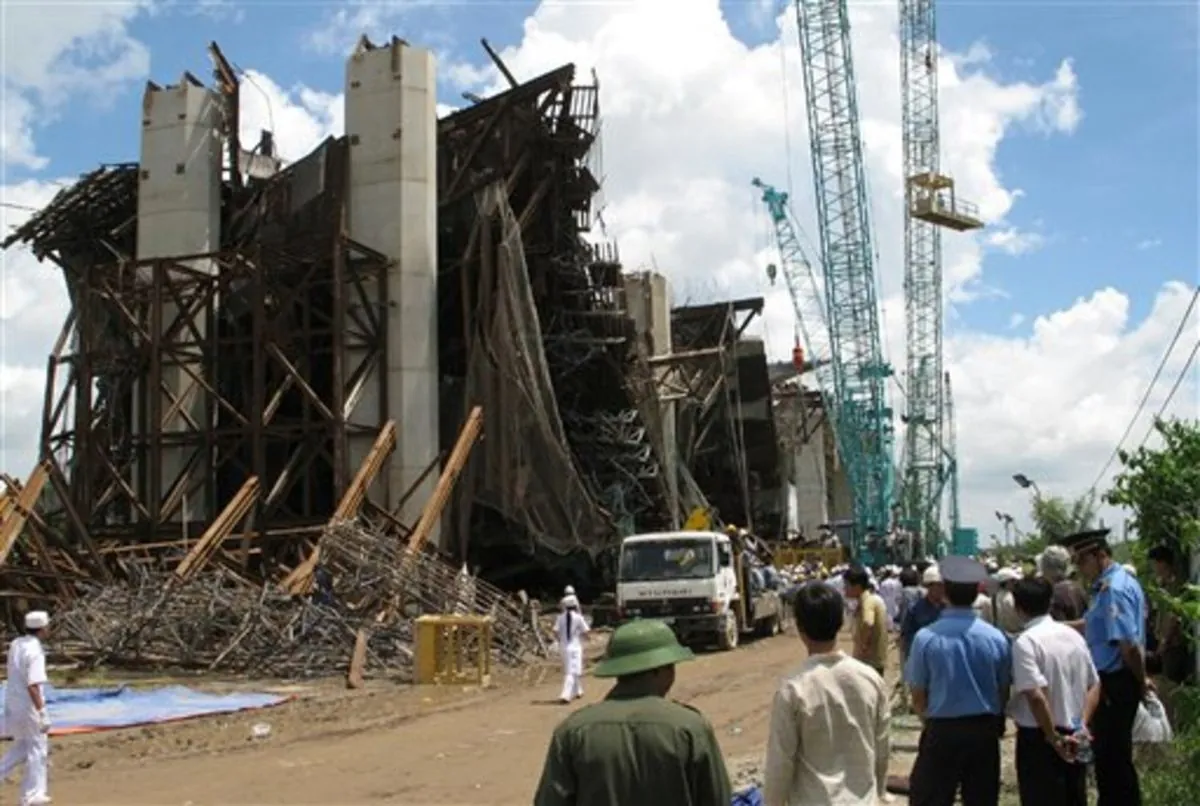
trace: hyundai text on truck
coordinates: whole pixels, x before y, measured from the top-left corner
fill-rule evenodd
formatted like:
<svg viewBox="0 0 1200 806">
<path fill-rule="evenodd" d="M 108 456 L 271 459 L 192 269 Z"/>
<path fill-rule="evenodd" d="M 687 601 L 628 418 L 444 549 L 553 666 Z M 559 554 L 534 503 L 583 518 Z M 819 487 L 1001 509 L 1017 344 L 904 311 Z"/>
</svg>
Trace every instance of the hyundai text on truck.
<svg viewBox="0 0 1200 806">
<path fill-rule="evenodd" d="M 684 644 L 715 644 L 722 650 L 736 649 L 743 634 L 775 635 L 783 627 L 786 612 L 778 592 L 766 589 L 748 567 L 743 567 L 742 551 L 736 540 L 725 534 L 703 531 L 679 531 L 634 535 L 622 541 L 617 578 L 617 603 L 620 619 L 657 618 L 669 624 Z"/>
</svg>

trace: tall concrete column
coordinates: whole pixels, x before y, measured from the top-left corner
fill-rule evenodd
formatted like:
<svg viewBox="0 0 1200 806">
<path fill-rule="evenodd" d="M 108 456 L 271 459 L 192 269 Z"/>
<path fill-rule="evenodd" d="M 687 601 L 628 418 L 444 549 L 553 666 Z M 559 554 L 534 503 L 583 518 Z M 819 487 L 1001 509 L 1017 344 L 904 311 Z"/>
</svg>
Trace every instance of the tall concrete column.
<svg viewBox="0 0 1200 806">
<path fill-rule="evenodd" d="M 347 420 L 374 427 L 390 418 L 397 422 L 398 443 L 388 466 L 385 501 L 394 508 L 404 493 L 439 455 L 437 308 L 436 68 L 433 53 L 393 39 L 387 46 L 374 47 L 363 41 L 348 61 L 346 71 L 345 126 L 350 142 L 347 214 L 350 237 L 392 259 L 386 282 L 387 315 L 386 412 L 374 391 L 379 385 L 368 379 L 365 394 Z M 436 472 L 419 487 L 398 516 L 407 523 L 415 523 L 436 485 Z M 369 447 L 362 442 L 350 451 L 351 472 L 362 461 Z M 361 357 L 347 354 L 348 365 Z"/>
<path fill-rule="evenodd" d="M 624 274 L 624 285 L 627 311 L 634 324 L 639 346 L 646 358 L 665 356 L 673 352 L 671 322 L 671 293 L 668 279 L 660 273 L 648 271 Z M 664 452 L 661 471 L 665 475 L 674 528 L 680 526 L 679 499 L 678 447 L 676 433 L 676 401 L 663 399 L 659 404 L 659 419 L 661 426 Z M 669 367 L 658 367 L 654 371 L 659 382 L 673 370 Z"/>
<path fill-rule="evenodd" d="M 820 424 L 805 443 L 795 445 L 793 460 L 793 480 L 796 510 L 796 526 L 810 540 L 818 535 L 820 526 L 829 522 L 828 493 L 826 473 L 827 463 L 825 448 L 825 424 Z M 805 406 L 804 391 L 799 390 L 794 404 L 797 408 Z"/>
<path fill-rule="evenodd" d="M 137 203 L 137 255 L 138 259 L 166 258 L 215 252 L 220 248 L 222 152 L 219 97 L 185 74 L 177 85 L 161 87 L 148 83 L 143 99 L 139 189 Z M 145 389 L 135 396 L 137 406 L 148 404 L 152 395 L 161 395 L 164 420 L 158 427 L 165 433 L 189 430 L 184 411 L 196 422 L 205 423 L 205 393 L 184 369 L 177 366 L 164 368 L 164 382 L 176 398 L 187 398 L 184 407 L 173 416 L 168 416 L 172 406 L 170 396 L 156 389 Z M 190 448 L 163 448 L 161 494 L 167 496 L 170 484 L 184 468 Z M 204 496 L 197 495 L 185 501 L 181 511 L 190 520 L 207 520 L 211 515 Z M 161 306 L 164 329 L 178 316 L 178 305 L 168 302 Z M 216 270 L 212 260 L 189 261 L 189 267 L 211 273 Z M 202 312 L 194 324 L 199 334 L 206 334 L 207 323 Z M 204 373 L 200 362 L 188 367 L 199 377 Z M 140 279 L 152 283 L 152 272 L 146 268 Z M 209 472 L 201 466 L 196 473 Z"/>
</svg>

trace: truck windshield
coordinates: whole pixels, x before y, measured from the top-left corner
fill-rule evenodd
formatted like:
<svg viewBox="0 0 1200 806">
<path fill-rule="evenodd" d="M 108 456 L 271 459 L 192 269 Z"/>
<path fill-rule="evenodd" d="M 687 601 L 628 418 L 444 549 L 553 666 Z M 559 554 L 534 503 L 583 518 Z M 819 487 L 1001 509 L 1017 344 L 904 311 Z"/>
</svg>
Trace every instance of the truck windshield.
<svg viewBox="0 0 1200 806">
<path fill-rule="evenodd" d="M 674 539 L 639 542 L 625 545 L 622 549 L 620 575 L 621 581 L 647 581 L 706 578 L 715 574 L 713 542 L 709 539 L 683 540 Z"/>
</svg>

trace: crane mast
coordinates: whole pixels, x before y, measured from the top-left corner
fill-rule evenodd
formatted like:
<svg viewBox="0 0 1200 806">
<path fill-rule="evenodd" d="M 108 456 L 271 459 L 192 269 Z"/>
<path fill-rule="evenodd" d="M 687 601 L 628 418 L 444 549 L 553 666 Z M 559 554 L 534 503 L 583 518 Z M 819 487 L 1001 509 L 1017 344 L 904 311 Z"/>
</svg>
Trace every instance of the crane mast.
<svg viewBox="0 0 1200 806">
<path fill-rule="evenodd" d="M 899 501 L 901 525 L 919 535 L 918 553 L 941 555 L 947 550 L 941 526 L 941 502 L 950 472 L 945 445 L 945 402 L 943 398 L 943 284 L 941 258 L 941 226 L 962 232 L 983 226 L 973 205 L 956 199 L 953 180 L 941 173 L 940 167 L 936 19 L 935 0 L 899 0 L 903 151 L 905 186 L 905 264 L 904 285 L 907 357 L 906 368 L 907 402 L 905 412 L 905 464 Z"/>
<path fill-rule="evenodd" d="M 956 426 L 950 373 L 946 371 L 944 380 L 945 425 L 948 439 L 945 451 L 950 485 L 950 522 L 952 534 L 961 528 L 961 515 L 959 505 L 959 482 L 958 478 Z"/>
<path fill-rule="evenodd" d="M 846 0 L 795 0 L 802 59 L 825 296 L 828 314 L 829 354 L 835 418 L 839 448 L 852 492 L 854 522 L 851 547 L 856 556 L 864 556 L 871 537 L 889 532 L 894 479 L 892 414 L 886 399 L 886 382 L 892 371 L 883 359 L 874 273 L 874 254 L 868 209 L 867 188 Z"/>
<path fill-rule="evenodd" d="M 956 424 L 950 373 L 946 371 L 944 378 L 945 424 L 947 444 L 945 451 L 950 487 L 950 501 L 951 553 L 964 556 L 975 556 L 978 552 L 978 529 L 962 527 L 959 493 L 959 468 L 957 451 Z"/>
</svg>

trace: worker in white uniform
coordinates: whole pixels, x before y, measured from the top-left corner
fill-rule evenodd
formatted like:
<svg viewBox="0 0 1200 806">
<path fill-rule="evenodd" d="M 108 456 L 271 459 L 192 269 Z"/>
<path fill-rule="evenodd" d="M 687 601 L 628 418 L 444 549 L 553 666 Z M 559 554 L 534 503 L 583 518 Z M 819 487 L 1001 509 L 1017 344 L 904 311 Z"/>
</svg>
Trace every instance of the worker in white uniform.
<svg viewBox="0 0 1200 806">
<path fill-rule="evenodd" d="M 23 764 L 25 768 L 20 790 L 20 806 L 40 806 L 52 802 L 47 793 L 48 733 L 50 724 L 47 714 L 44 688 L 47 681 L 45 655 L 41 641 L 49 625 L 49 615 L 43 611 L 31 611 L 25 617 L 26 635 L 12 641 L 8 650 L 4 706 L 5 726 L 13 744 L 0 761 L 0 782 Z"/>
<path fill-rule="evenodd" d="M 586 621 L 579 611 L 579 601 L 572 593 L 562 598 L 561 605 L 562 610 L 556 622 L 557 640 L 562 658 L 564 670 L 564 680 L 560 698 L 561 702 L 568 703 L 582 696 L 583 649 L 582 640 L 590 630 Z"/>
</svg>

